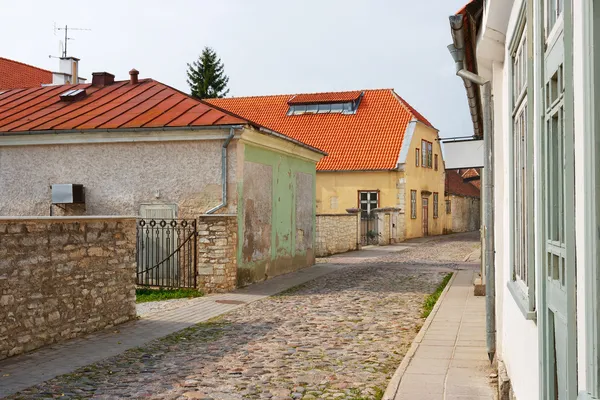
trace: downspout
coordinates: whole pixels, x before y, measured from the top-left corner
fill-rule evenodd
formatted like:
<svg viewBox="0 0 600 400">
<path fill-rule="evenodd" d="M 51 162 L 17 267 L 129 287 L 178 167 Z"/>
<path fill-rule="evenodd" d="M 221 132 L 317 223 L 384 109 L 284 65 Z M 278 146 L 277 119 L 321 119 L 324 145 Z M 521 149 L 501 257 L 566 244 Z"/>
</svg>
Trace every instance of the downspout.
<svg viewBox="0 0 600 400">
<path fill-rule="evenodd" d="M 462 15 L 450 16 L 450 24 L 453 31 L 454 43 L 448 46 L 456 65 L 456 75 L 460 76 L 463 80 L 483 87 L 482 101 L 483 115 L 483 127 L 484 149 L 485 154 L 483 171 L 484 185 L 484 197 L 485 195 L 483 222 L 485 249 L 486 297 L 486 344 L 489 361 L 493 361 L 496 351 L 496 327 L 495 304 L 495 260 L 494 227 L 494 177 L 493 173 L 494 163 L 492 117 L 492 106 L 491 83 L 482 77 L 471 72 L 464 68 L 464 39 L 462 33 Z"/>
<path fill-rule="evenodd" d="M 212 214 L 227 205 L 227 149 L 229 144 L 233 138 L 235 134 L 235 128 L 231 126 L 230 131 L 228 136 L 222 146 L 221 153 L 221 164 L 222 196 L 222 200 L 220 204 L 208 210 L 205 214 Z"/>
</svg>

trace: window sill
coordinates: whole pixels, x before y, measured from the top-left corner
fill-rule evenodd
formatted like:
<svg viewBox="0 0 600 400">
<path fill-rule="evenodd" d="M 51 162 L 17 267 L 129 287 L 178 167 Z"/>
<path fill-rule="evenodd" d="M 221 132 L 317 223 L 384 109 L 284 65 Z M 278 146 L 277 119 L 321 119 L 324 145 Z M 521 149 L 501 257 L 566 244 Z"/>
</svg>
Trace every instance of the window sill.
<svg viewBox="0 0 600 400">
<path fill-rule="evenodd" d="M 511 280 L 507 284 L 509 290 L 512 296 L 526 320 L 537 321 L 537 312 L 529 309 L 529 301 L 527 296 L 519 286 L 515 282 Z"/>
<path fill-rule="evenodd" d="M 598 398 L 586 392 L 582 391 L 583 392 L 579 392 L 577 399 L 578 400 L 598 400 Z"/>
</svg>

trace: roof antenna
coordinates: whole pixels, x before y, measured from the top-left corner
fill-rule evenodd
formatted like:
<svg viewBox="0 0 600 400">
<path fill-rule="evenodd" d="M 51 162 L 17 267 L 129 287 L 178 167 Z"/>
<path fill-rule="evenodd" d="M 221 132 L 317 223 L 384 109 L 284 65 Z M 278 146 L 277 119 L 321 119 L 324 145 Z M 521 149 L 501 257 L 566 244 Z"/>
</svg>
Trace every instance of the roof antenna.
<svg viewBox="0 0 600 400">
<path fill-rule="evenodd" d="M 67 24 L 63 27 L 57 27 L 56 23 L 54 23 L 54 35 L 56 36 L 57 31 L 64 31 L 64 47 L 60 44 L 61 54 L 60 58 L 65 58 L 67 57 L 68 43 L 69 40 L 74 40 L 74 38 L 68 37 L 68 31 L 91 31 L 91 29 L 83 28 L 69 28 Z M 48 56 L 51 57 L 53 56 Z"/>
</svg>

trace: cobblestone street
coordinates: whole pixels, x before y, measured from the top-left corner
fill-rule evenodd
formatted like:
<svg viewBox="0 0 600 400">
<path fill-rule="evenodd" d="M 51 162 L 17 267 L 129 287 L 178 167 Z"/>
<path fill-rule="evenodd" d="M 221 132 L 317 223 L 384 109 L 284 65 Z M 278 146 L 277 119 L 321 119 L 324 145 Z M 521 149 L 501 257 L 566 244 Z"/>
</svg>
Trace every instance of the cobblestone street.
<svg viewBox="0 0 600 400">
<path fill-rule="evenodd" d="M 255 302 L 224 315 L 128 351 L 120 355 L 56 378 L 13 395 L 10 399 L 49 398 L 85 398 L 114 399 L 121 398 L 192 399 L 355 399 L 380 398 L 391 376 L 401 361 L 423 322 L 421 316 L 424 297 L 434 291 L 445 275 L 479 250 L 479 233 L 471 233 L 406 242 L 401 245 L 407 247 L 399 252 L 383 252 L 378 257 L 360 257 L 361 252 L 326 259 L 319 262 L 343 263 L 349 266 L 272 297 Z"/>
</svg>

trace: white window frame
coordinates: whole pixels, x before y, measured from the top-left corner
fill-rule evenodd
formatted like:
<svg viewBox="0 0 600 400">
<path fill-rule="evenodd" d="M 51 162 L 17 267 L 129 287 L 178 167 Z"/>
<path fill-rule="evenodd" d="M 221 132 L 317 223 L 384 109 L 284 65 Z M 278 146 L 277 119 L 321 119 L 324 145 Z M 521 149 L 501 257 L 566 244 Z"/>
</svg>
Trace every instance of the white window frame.
<svg viewBox="0 0 600 400">
<path fill-rule="evenodd" d="M 509 290 L 526 319 L 536 320 L 535 301 L 535 273 L 534 258 L 535 252 L 533 210 L 534 192 L 533 167 L 533 105 L 533 65 L 530 54 L 532 30 L 528 29 L 526 18 L 526 2 L 524 2 L 510 42 L 509 82 L 511 111 L 510 118 L 509 172 L 510 178 L 510 204 L 509 211 L 512 236 L 510 243 L 510 278 L 508 284 Z"/>
</svg>

